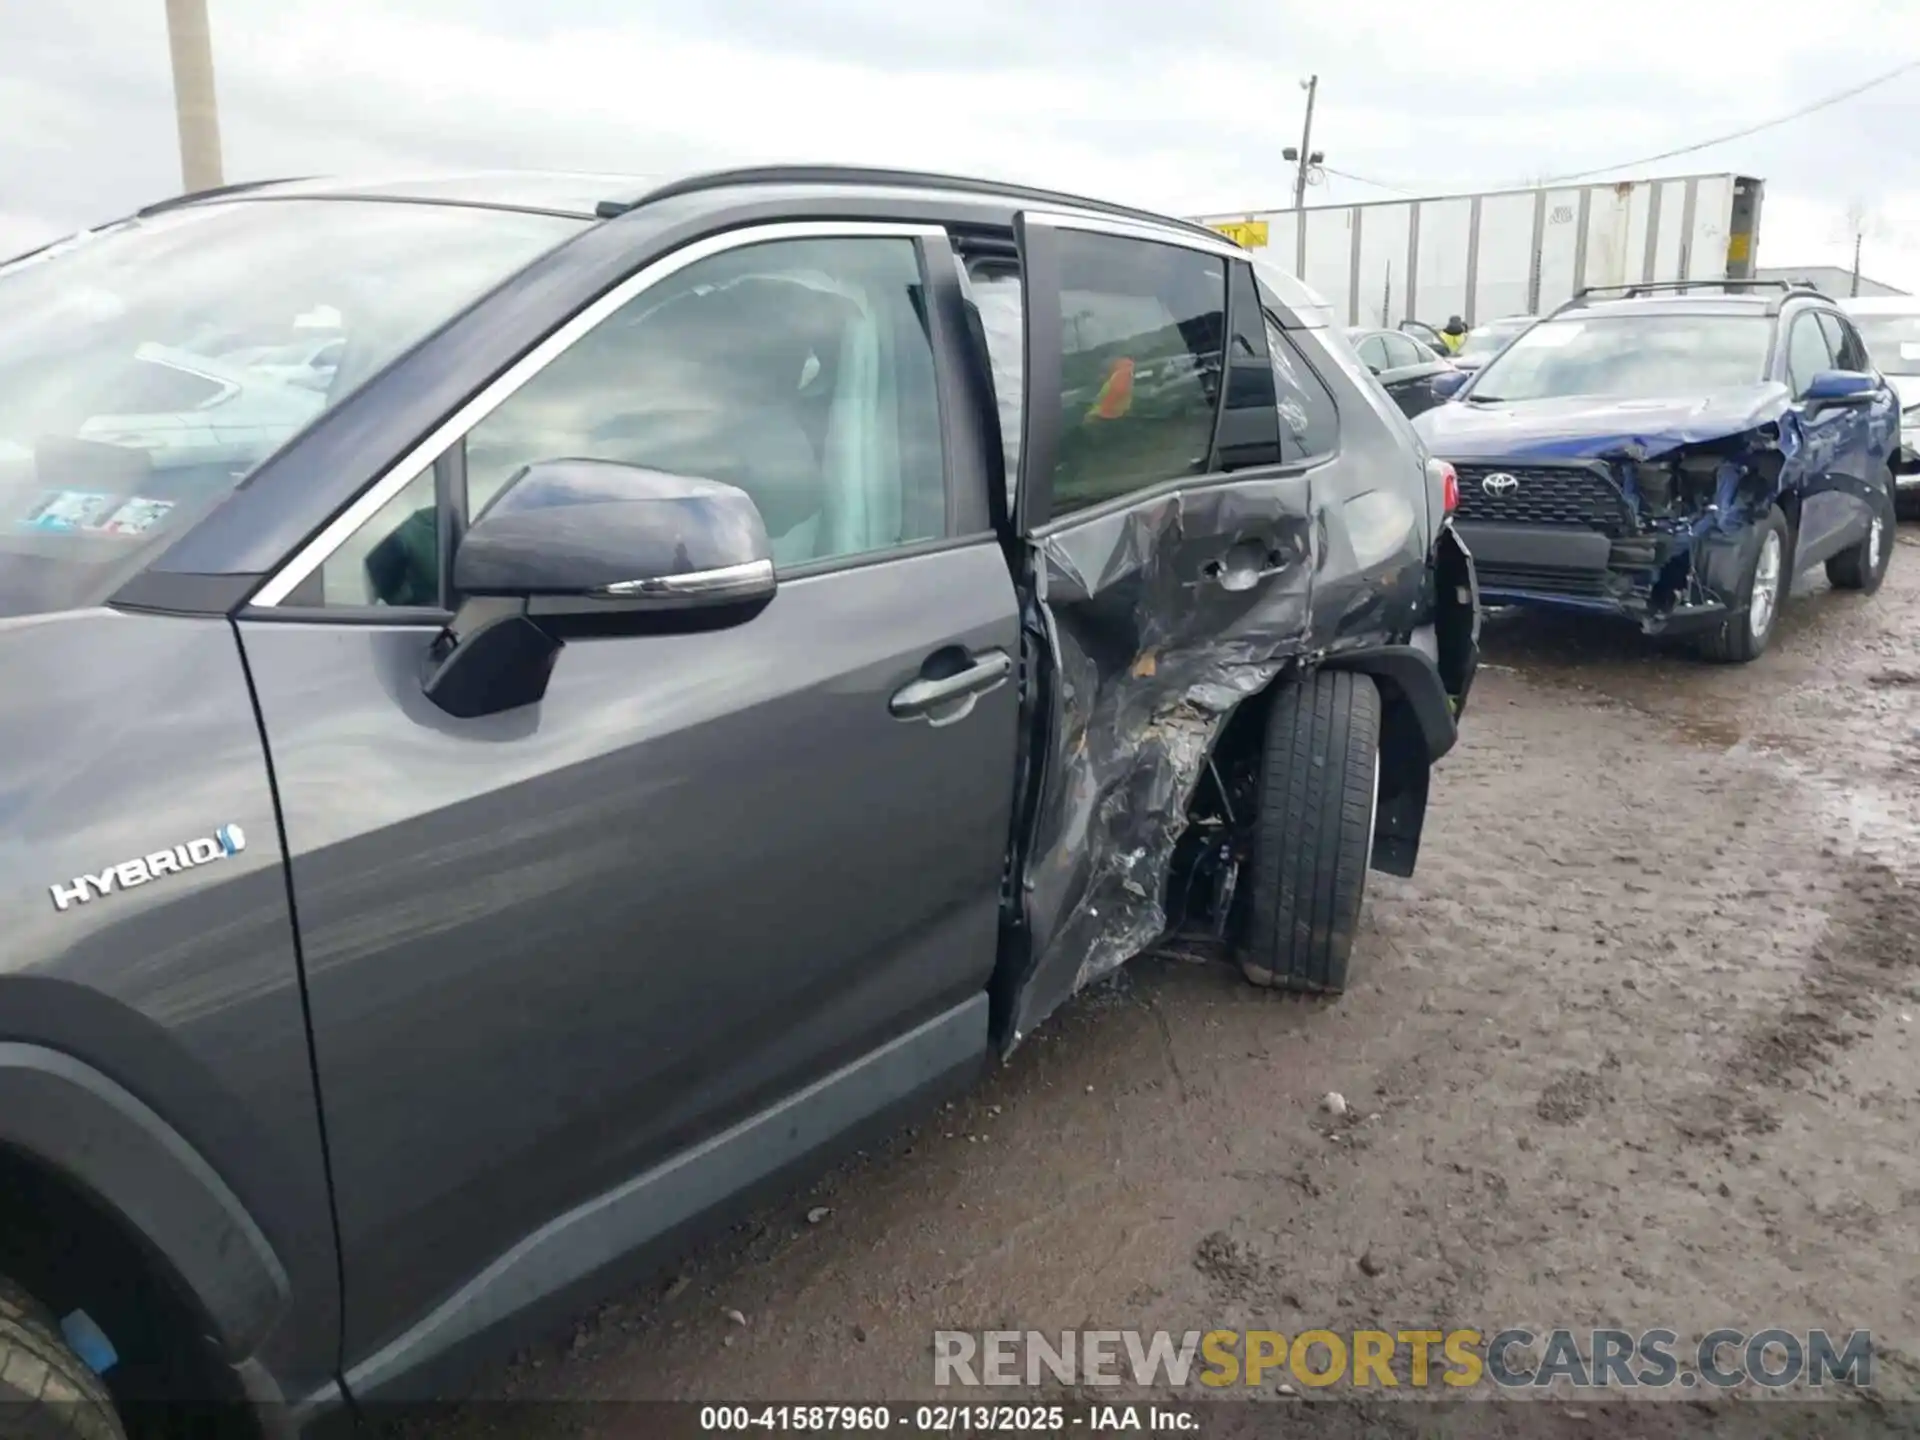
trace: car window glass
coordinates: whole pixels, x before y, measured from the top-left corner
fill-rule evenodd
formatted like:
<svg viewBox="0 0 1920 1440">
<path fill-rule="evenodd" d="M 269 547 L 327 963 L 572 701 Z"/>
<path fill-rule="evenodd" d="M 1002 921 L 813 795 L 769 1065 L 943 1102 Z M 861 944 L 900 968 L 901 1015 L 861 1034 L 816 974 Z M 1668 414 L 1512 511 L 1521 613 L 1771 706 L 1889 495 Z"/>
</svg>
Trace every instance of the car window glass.
<svg viewBox="0 0 1920 1440">
<path fill-rule="evenodd" d="M 1430 354 L 1423 356 L 1419 345 L 1409 337 L 1401 334 L 1393 334 L 1385 337 L 1390 369 L 1420 365 L 1430 358 Z"/>
<path fill-rule="evenodd" d="M 1788 362 L 1790 387 L 1796 396 L 1804 394 L 1814 375 L 1833 366 L 1832 357 L 1825 334 L 1818 323 L 1818 317 L 1812 314 L 1803 314 L 1794 321 L 1789 337 Z"/>
<path fill-rule="evenodd" d="M 778 568 L 875 551 L 941 535 L 945 529 L 944 465 L 933 359 L 917 247 L 907 239 L 850 237 L 766 242 L 741 247 L 696 263 L 635 297 L 534 377 L 467 435 L 469 513 L 476 518 L 522 467 L 543 460 L 586 457 L 730 483 L 750 494 L 762 514 Z"/>
<path fill-rule="evenodd" d="M 1070 513 L 1161 482 L 1203 472 L 1208 459 L 1220 393 L 1225 320 L 1226 264 L 1220 257 L 1176 246 L 1073 231 L 1058 232 L 1062 281 L 1061 433 L 1053 478 L 1052 514 Z"/>
<path fill-rule="evenodd" d="M 1338 416 L 1331 394 L 1290 337 L 1270 315 L 1266 324 L 1268 344 L 1276 382 L 1284 457 L 1290 461 L 1312 460 L 1332 454 L 1337 447 Z M 1333 330 L 1314 331 L 1328 344 L 1346 344 L 1344 336 Z"/>
<path fill-rule="evenodd" d="M 1010 508 L 1017 483 L 1023 414 L 1024 324 L 1022 281 L 1016 261 L 996 259 L 971 260 L 965 267 L 970 293 L 982 322 L 999 416 Z"/>
<path fill-rule="evenodd" d="M 1575 396 L 1639 397 L 1704 392 L 1752 385 L 1765 375 L 1775 323 L 1759 314 L 1618 313 L 1603 305 L 1592 312 L 1542 321 L 1515 337 L 1479 370 L 1471 394 L 1478 400 L 1522 401 Z"/>
<path fill-rule="evenodd" d="M 1864 343 L 1857 330 L 1850 321 L 1842 317 L 1836 317 L 1843 342 L 1844 349 L 1835 353 L 1840 354 L 1844 368 L 1865 372 L 1875 368 Z"/>
<path fill-rule="evenodd" d="M 1863 347 L 1849 325 L 1838 315 L 1832 312 L 1821 311 L 1818 316 L 1837 369 L 1865 371 L 1871 368 L 1866 358 Z"/>
<path fill-rule="evenodd" d="M 313 579 L 292 597 L 294 604 L 319 604 L 329 607 L 397 606 L 433 607 L 441 604 L 441 570 L 434 477 L 431 467 L 422 471 L 333 552 L 319 568 L 316 593 Z"/>
<path fill-rule="evenodd" d="M 1357 347 L 1359 355 L 1369 368 L 1378 371 L 1390 367 L 1384 338 L 1378 334 L 1371 334 L 1362 339 Z"/>
<path fill-rule="evenodd" d="M 1920 372 L 1920 308 L 1912 313 L 1867 313 L 1852 317 L 1852 324 L 1877 368 L 1889 374 L 1912 375 Z"/>
<path fill-rule="evenodd" d="M 1223 471 L 1280 463 L 1282 459 L 1275 379 L 1267 344 L 1265 326 L 1252 269 L 1248 264 L 1236 262 L 1230 268 L 1229 313 L 1230 330 L 1227 347 L 1226 393 L 1222 409 L 1213 468 Z"/>
<path fill-rule="evenodd" d="M 266 202 L 219 198 L 111 223 L 0 267 L 0 618 L 101 604 L 315 421 L 518 270 L 586 229 L 586 221 L 466 206 L 284 198 Z"/>
</svg>

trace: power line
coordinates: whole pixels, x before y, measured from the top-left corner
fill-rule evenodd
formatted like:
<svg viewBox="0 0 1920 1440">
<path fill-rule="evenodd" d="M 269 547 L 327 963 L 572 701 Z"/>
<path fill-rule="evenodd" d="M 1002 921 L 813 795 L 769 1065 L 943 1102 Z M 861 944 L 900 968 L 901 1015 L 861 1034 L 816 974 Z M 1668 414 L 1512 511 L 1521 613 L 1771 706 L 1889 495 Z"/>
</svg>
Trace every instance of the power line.
<svg viewBox="0 0 1920 1440">
<path fill-rule="evenodd" d="M 1377 180 L 1323 164 L 1319 167 L 1330 174 L 1376 188 L 1411 197 L 1417 197 L 1425 193 Z"/>
<path fill-rule="evenodd" d="M 1856 97 L 1920 67 L 1920 58 L 1915 58 L 1880 74 L 1775 117 L 1694 143 L 1604 166 L 1528 180 L 1521 188 L 1538 189 L 1680 157 L 1763 132 L 1811 115 Z M 1321 168 L 1334 175 L 1403 196 L 1418 197 L 1437 193 L 1434 187 L 1417 190 L 1338 169 L 1323 164 Z"/>
<path fill-rule="evenodd" d="M 1531 188 L 1539 188 L 1675 158 L 1743 138 L 1805 117 L 1855 97 L 1920 67 L 1920 58 L 1915 58 L 1872 78 L 1829 95 L 1785 114 L 1703 141 L 1601 167 L 1549 177 L 1535 182 Z"/>
</svg>

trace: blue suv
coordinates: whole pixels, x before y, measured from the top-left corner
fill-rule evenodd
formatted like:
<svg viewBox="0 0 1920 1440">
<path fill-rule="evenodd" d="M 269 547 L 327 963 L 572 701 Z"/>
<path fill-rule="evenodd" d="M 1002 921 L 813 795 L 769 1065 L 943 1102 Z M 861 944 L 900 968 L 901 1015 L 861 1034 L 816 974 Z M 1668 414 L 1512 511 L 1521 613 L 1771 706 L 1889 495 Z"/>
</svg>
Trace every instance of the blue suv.
<svg viewBox="0 0 1920 1440">
<path fill-rule="evenodd" d="M 1636 622 L 1647 633 L 1688 634 L 1710 659 L 1743 663 L 1764 651 L 1794 576 L 1822 561 L 1833 585 L 1871 593 L 1884 577 L 1893 546 L 1895 518 L 1892 460 L 1899 445 L 1900 402 L 1837 303 L 1811 289 L 1779 282 L 1698 282 L 1589 289 L 1525 331 L 1414 424 L 1435 455 L 1456 467 L 1460 492 L 1459 529 L 1475 555 L 1486 601 L 1611 614 Z"/>
</svg>

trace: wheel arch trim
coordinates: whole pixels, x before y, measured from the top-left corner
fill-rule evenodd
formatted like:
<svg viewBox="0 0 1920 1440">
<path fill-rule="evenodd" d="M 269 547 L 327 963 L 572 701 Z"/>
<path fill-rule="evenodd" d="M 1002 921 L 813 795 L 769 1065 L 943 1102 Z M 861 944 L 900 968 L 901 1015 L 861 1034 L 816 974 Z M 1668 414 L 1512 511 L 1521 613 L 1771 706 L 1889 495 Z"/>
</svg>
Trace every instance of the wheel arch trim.
<svg viewBox="0 0 1920 1440">
<path fill-rule="evenodd" d="M 31 1044 L 0 1041 L 0 1142 L 51 1168 L 89 1194 L 165 1263 L 175 1280 L 210 1323 L 216 1341 L 229 1361 L 244 1360 L 258 1348 L 288 1304 L 291 1288 L 283 1264 L 240 1200 L 206 1161 L 164 1118 L 112 1079 L 70 1054 Z"/>
<path fill-rule="evenodd" d="M 1451 750 L 1458 738 L 1457 720 L 1437 663 L 1424 650 L 1412 645 L 1384 645 L 1329 654 L 1319 662 L 1317 669 L 1360 672 L 1393 686 L 1410 707 L 1424 741 L 1428 763 L 1438 760 Z"/>
</svg>

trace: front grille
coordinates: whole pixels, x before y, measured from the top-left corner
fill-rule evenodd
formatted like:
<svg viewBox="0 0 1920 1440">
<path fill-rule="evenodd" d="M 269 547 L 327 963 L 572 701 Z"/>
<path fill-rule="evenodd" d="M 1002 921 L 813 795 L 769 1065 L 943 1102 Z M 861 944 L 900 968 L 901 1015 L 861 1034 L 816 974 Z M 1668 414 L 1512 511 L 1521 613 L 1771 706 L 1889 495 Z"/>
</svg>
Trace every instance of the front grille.
<svg viewBox="0 0 1920 1440">
<path fill-rule="evenodd" d="M 1564 571 L 1545 567 L 1514 565 L 1494 567 L 1480 565 L 1477 570 L 1479 584 L 1483 590 L 1517 590 L 1574 597 L 1607 598 L 1607 572 Z"/>
<path fill-rule="evenodd" d="M 1632 515 L 1621 493 L 1604 474 L 1583 465 L 1539 466 L 1457 465 L 1460 500 L 1455 519 L 1462 522 L 1583 528 L 1616 538 L 1632 532 Z M 1489 494 L 1482 485 L 1488 475 L 1510 475 L 1518 483 L 1503 494 Z"/>
</svg>

